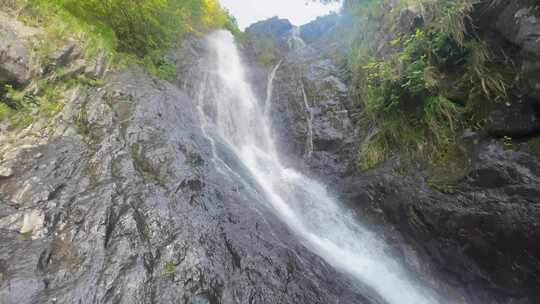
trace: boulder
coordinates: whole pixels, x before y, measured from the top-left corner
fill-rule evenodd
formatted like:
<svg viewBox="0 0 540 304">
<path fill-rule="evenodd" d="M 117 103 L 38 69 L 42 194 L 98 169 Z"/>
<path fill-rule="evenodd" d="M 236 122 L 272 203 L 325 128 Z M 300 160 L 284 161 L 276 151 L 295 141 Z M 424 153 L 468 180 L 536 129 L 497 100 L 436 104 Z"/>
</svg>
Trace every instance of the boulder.
<svg viewBox="0 0 540 304">
<path fill-rule="evenodd" d="M 109 69 L 108 61 L 107 60 L 107 56 L 103 53 L 98 54 L 98 55 L 91 59 L 89 59 L 84 70 L 84 74 L 88 77 L 95 79 L 97 79 L 105 76 L 107 73 Z"/>
<path fill-rule="evenodd" d="M 498 5 L 494 6 L 492 13 L 487 15 L 481 19 L 487 27 L 491 27 L 520 50 L 522 59 L 522 69 L 520 77 L 524 82 L 528 84 L 529 94 L 540 102 L 540 67 L 539 63 L 540 53 L 540 40 L 539 36 L 540 30 L 540 6 L 536 0 L 521 0 L 519 1 L 501 1 Z"/>
<path fill-rule="evenodd" d="M 12 176 L 13 176 L 13 171 L 10 167 L 0 166 L 0 179 L 4 178 L 8 178 Z"/>
<path fill-rule="evenodd" d="M 497 136 L 504 136 L 519 137 L 533 135 L 540 131 L 540 104 L 529 98 L 515 98 L 513 102 L 491 102 L 487 107 L 485 122 L 485 129 L 490 135 Z"/>
<path fill-rule="evenodd" d="M 10 17 L 4 13 L 0 12 L 0 38 L 2 42 L 0 45 L 0 84 L 10 84 L 16 86 L 23 86 L 29 82 L 33 71 L 33 65 L 30 48 L 28 42 L 30 37 L 35 36 L 41 32 L 34 28 L 28 27 Z"/>
<path fill-rule="evenodd" d="M 540 7 L 536 1 L 512 1 L 507 5 L 505 5 L 496 21 L 496 27 L 505 37 L 507 39 L 520 47 L 524 51 L 535 56 L 540 57 L 540 39 L 538 39 L 538 34 L 540 31 Z"/>
<path fill-rule="evenodd" d="M 86 61 L 82 59 L 77 59 L 79 60 L 75 60 L 62 74 L 61 77 L 75 77 L 85 72 L 87 68 L 87 63 Z"/>
</svg>

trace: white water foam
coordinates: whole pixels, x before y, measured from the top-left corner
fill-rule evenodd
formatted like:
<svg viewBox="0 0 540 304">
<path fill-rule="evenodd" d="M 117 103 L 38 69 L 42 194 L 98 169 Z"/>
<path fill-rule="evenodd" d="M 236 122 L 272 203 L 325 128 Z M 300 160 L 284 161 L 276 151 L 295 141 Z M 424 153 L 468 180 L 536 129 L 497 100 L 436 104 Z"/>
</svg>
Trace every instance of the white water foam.
<svg viewBox="0 0 540 304">
<path fill-rule="evenodd" d="M 207 37 L 210 53 L 207 63 L 209 71 L 200 96 L 200 111 L 204 124 L 203 128 L 216 128 L 218 133 L 230 146 L 260 186 L 275 212 L 299 238 L 305 246 L 321 257 L 338 270 L 348 274 L 370 287 L 383 299 L 390 304 L 434 304 L 441 303 L 433 292 L 417 283 L 410 276 L 403 267 L 387 254 L 388 248 L 377 236 L 362 225 L 329 194 L 323 185 L 283 165 L 274 144 L 274 139 L 267 116 L 271 112 L 265 109 L 270 105 L 259 103 L 246 77 L 246 73 L 232 35 L 225 31 L 218 31 Z"/>
</svg>

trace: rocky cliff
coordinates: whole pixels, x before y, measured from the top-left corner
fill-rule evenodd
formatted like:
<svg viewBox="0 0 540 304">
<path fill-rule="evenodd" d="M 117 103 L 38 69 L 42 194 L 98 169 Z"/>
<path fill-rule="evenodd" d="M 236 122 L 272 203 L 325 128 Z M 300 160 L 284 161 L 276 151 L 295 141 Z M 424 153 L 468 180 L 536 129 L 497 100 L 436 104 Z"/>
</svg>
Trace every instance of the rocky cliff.
<svg viewBox="0 0 540 304">
<path fill-rule="evenodd" d="M 0 137 L 0 303 L 331 303 L 335 302 L 370 303 L 350 281 L 300 245 L 283 223 L 262 203 L 264 199 L 255 185 L 247 185 L 238 178 L 223 175 L 212 161 L 211 142 L 202 131 L 195 97 L 191 94 L 197 77 L 197 66 L 205 51 L 204 41 L 195 39 L 184 43 L 181 51 L 171 51 L 170 58 L 178 63 L 178 74 L 167 81 L 150 76 L 138 66 L 116 70 L 100 69 L 100 82 L 79 83 L 61 94 L 62 109 L 50 117 L 37 117 L 22 129 L 5 122 Z M 39 35 L 39 29 L 24 27 L 13 18 L 3 15 L 0 28 L 10 38 L 0 61 L 1 80 L 24 90 L 29 98 L 40 93 L 29 90 L 35 80 L 58 76 L 34 59 L 26 41 L 28 33 Z M 92 71 L 93 61 L 73 55 L 78 46 L 74 43 L 56 46 L 55 58 L 68 68 L 81 65 L 69 75 L 76 77 Z M 241 175 L 245 171 L 225 145 L 218 142 L 217 147 Z"/>
<path fill-rule="evenodd" d="M 5 121 L 0 126 L 0 303 L 383 303 L 370 289 L 353 282 L 305 248 L 266 204 L 258 186 L 244 183 L 241 177 L 249 174 L 223 141 L 212 143 L 201 127 L 197 89 L 206 47 L 203 39 L 189 38 L 168 53 L 167 58 L 177 69 L 167 80 L 156 78 L 137 66 L 113 70 L 104 56 L 86 57 L 76 40 L 57 45 L 45 61 L 34 53 L 30 42 L 40 38 L 41 30 L 20 23 L 12 16 L 1 14 L 0 32 L 7 43 L 0 46 L 0 82 L 25 93 L 29 101 L 46 93 L 37 83 L 62 79 L 79 79 L 60 94 L 60 106 L 46 116 L 36 115 L 33 120 L 17 126 Z M 249 73 L 261 101 L 266 99 L 268 79 L 275 70 L 270 111 L 287 163 L 328 183 L 331 192 L 342 199 L 357 217 L 370 224 L 393 246 L 394 256 L 453 303 L 538 303 L 540 299 L 540 224 L 540 160 L 533 139 L 539 135 L 538 25 L 540 16 L 536 1 L 500 1 L 488 10 L 476 10 L 472 17 L 485 36 L 496 37 L 489 42 L 511 51 L 519 72 L 512 76 L 524 81 L 511 94 L 511 103 L 487 103 L 484 129 L 461 132 L 465 156 L 453 170 L 444 170 L 452 183 L 433 183 L 433 174 L 417 161 L 395 154 L 382 164 L 366 172 L 358 171 L 359 147 L 373 136 L 374 126 L 365 118 L 363 105 L 354 101 L 350 70 L 342 59 L 351 41 L 335 38 L 344 25 L 351 25 L 350 16 L 328 17 L 296 29 L 288 21 L 275 19 L 250 27 L 251 34 L 277 40 L 281 52 L 268 68 L 251 64 Z M 394 15 L 365 21 L 362 36 L 384 54 L 394 37 L 389 29 L 395 24 L 407 32 L 422 23 L 423 14 L 408 7 Z M 225 176 L 213 163 L 213 145 L 239 176 Z M 257 51 L 246 45 L 246 62 L 254 62 Z M 286 43 L 292 39 L 302 39 L 308 45 Z M 11 90 L 1 93 L 10 98 Z"/>
<path fill-rule="evenodd" d="M 357 164 L 361 144 L 373 136 L 373 125 L 365 121 L 362 105 L 354 102 L 351 92 L 350 73 L 339 56 L 339 47 L 351 42 L 328 37 L 343 30 L 339 23 L 349 25 L 350 16 L 341 16 L 338 25 L 326 29 L 308 47 L 285 54 L 276 77 L 276 93 L 274 97 L 276 124 L 290 154 L 306 160 L 312 173 L 331 183 L 344 200 L 366 220 L 380 227 L 394 227 L 394 232 L 381 228 L 391 241 L 402 236 L 425 261 L 419 272 L 441 277 L 452 287 L 462 286 L 465 299 L 455 298 L 454 302 L 487 303 L 535 303 L 539 301 L 540 248 L 537 241 L 540 234 L 538 219 L 540 215 L 540 162 L 534 141 L 538 134 L 540 95 L 537 91 L 538 42 L 540 10 L 535 1 L 502 1 L 493 6 L 476 8 L 471 20 L 489 40 L 492 48 L 505 48 L 519 67 L 512 77 L 522 80 L 521 84 L 513 88 L 508 102 L 486 102 L 483 106 L 484 123 L 482 128 L 460 134 L 464 156 L 451 168 L 442 168 L 442 175 L 453 182 L 440 185 L 434 182 L 434 172 L 425 168 L 418 159 L 412 161 L 397 153 L 383 164 L 366 172 L 359 172 Z M 391 29 L 411 31 L 423 23 L 424 14 L 410 7 L 405 7 L 398 13 L 364 21 L 360 40 L 375 47 L 380 55 L 391 51 L 390 44 L 396 38 Z M 319 19 L 305 28 L 324 28 L 325 21 Z M 407 246 L 397 244 L 398 251 L 406 256 Z"/>
</svg>

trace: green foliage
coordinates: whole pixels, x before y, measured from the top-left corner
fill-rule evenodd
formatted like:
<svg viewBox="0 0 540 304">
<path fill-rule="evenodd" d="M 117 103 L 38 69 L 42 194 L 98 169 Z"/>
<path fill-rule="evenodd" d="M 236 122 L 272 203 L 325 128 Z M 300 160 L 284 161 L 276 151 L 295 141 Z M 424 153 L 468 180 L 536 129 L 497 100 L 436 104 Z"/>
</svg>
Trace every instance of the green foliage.
<svg viewBox="0 0 540 304">
<path fill-rule="evenodd" d="M 31 96 L 26 95 L 23 91 L 16 90 L 10 85 L 5 85 L 3 88 L 0 100 L 0 120 L 5 121 L 9 121 L 11 125 L 20 128 L 26 127 L 32 123 L 32 117 L 29 110 L 37 105 L 37 101 Z"/>
<path fill-rule="evenodd" d="M 37 60 L 47 72 L 47 80 L 37 80 L 37 92 L 32 89 L 18 91 L 10 86 L 0 87 L 0 120 L 9 120 L 14 127 L 25 127 L 30 125 L 37 115 L 51 117 L 59 113 L 63 106 L 60 102 L 63 92 L 76 85 L 93 86 L 102 86 L 102 80 L 80 76 L 72 77 L 50 63 L 49 55 L 72 39 L 79 41 L 84 50 L 84 58 L 90 58 L 99 55 L 108 56 L 110 62 L 116 65 L 131 63 L 140 63 L 152 74 L 162 78 L 169 78 L 176 70 L 175 65 L 164 58 L 163 53 L 174 42 L 189 34 L 198 34 L 217 28 L 226 27 L 238 36 L 240 32 L 235 21 L 219 4 L 218 0 L 57 0 L 0 0 L 6 10 L 11 10 L 25 23 L 42 28 L 43 32 L 39 39 L 33 41 L 31 46 Z"/>
<path fill-rule="evenodd" d="M 169 261 L 168 261 L 164 263 L 164 269 L 165 273 L 171 275 L 172 273 L 173 275 L 176 270 L 176 266 L 173 262 Z"/>
<path fill-rule="evenodd" d="M 479 3 L 479 0 L 439 0 L 432 3 L 431 2 L 433 14 L 427 23 L 431 23 L 435 27 L 437 31 L 451 37 L 460 45 L 464 45 L 467 32 L 467 23 L 470 19 L 470 15 L 473 9 L 475 3 Z"/>
<path fill-rule="evenodd" d="M 30 25 L 42 28 L 44 32 L 40 41 L 33 41 L 34 48 L 41 62 L 46 65 L 48 60 L 47 56 L 59 46 L 64 44 L 69 39 L 73 38 L 81 42 L 88 56 L 92 56 L 100 52 L 104 52 L 110 56 L 117 47 L 117 41 L 113 31 L 100 22 L 89 23 L 71 13 L 63 6 L 64 0 L 53 1 L 43 0 L 10 0 L 14 3 L 11 8 L 17 12 L 17 14 L 22 21 Z"/>
<path fill-rule="evenodd" d="M 182 34 L 220 27 L 224 27 L 228 21 L 228 16 L 216 0 L 141 0 L 137 1 L 127 0 L 111 0 L 107 1 L 97 0 L 62 0 L 62 5 L 75 16 L 92 24 L 101 23 L 113 31 L 118 41 L 118 51 L 135 54 L 140 57 L 144 57 L 152 51 L 162 49 L 169 46 L 171 42 Z"/>
<path fill-rule="evenodd" d="M 470 16 L 475 5 L 484 2 L 476 0 L 442 0 L 436 1 L 414 0 L 384 1 L 360 0 L 348 0 L 344 8 L 358 17 L 379 18 L 375 21 L 363 21 L 366 26 L 374 22 L 380 25 L 394 22 L 402 8 L 414 6 L 421 12 L 424 20 L 412 32 L 408 29 L 394 29 L 397 35 L 391 40 L 384 36 L 385 45 L 381 45 L 376 36 L 378 32 L 368 34 L 361 37 L 361 47 L 353 48 L 349 55 L 348 64 L 352 74 L 352 96 L 363 103 L 370 123 L 374 127 L 372 135 L 362 145 L 360 151 L 360 169 L 367 170 L 379 164 L 398 151 L 427 161 L 430 165 L 450 167 L 453 159 L 460 158 L 457 153 L 447 153 L 460 144 L 457 135 L 465 128 L 476 128 L 480 123 L 476 119 L 481 102 L 487 100 L 494 102 L 506 100 L 515 74 L 514 64 L 502 50 L 493 48 L 489 41 L 481 39 L 477 33 L 469 32 L 474 30 Z"/>
<path fill-rule="evenodd" d="M 345 0 L 343 4 L 344 10 L 356 16 L 366 17 L 373 18 L 379 18 L 383 16 L 385 12 L 390 8 L 390 0 Z"/>
<path fill-rule="evenodd" d="M 9 0 L 17 3 L 13 5 L 25 13 L 21 17 L 29 23 L 35 24 L 45 28 L 48 33 L 56 39 L 45 39 L 53 42 L 58 39 L 74 36 L 85 43 L 85 48 L 90 54 L 105 50 L 110 55 L 124 54 L 122 61 L 130 61 L 129 56 L 144 59 L 144 63 L 152 62 L 160 69 L 156 53 L 170 47 L 171 43 L 188 34 L 197 34 L 217 28 L 228 28 L 234 33 L 240 33 L 235 21 L 220 5 L 217 0 L 106 0 L 59 0 L 55 1 L 45 0 Z M 54 47 L 54 43 L 50 44 L 45 43 L 38 48 L 45 51 Z M 148 55 L 152 59 L 145 59 Z"/>
<path fill-rule="evenodd" d="M 101 85 L 103 81 L 99 79 L 90 79 L 84 76 L 80 75 L 74 78 L 65 78 L 59 77 L 55 80 L 47 79 L 43 79 L 36 81 L 35 90 L 18 90 L 9 85 L 5 85 L 0 95 L 0 121 L 8 121 L 10 125 L 16 128 L 21 129 L 29 126 L 32 122 L 40 117 L 50 118 L 56 116 L 63 108 L 64 104 L 61 102 L 63 98 L 63 93 L 72 88 L 80 85 L 87 86 L 97 86 Z"/>
<path fill-rule="evenodd" d="M 504 101 L 508 96 L 508 89 L 510 86 L 511 80 L 515 67 L 513 62 L 502 52 L 498 56 L 492 51 L 487 43 L 483 41 L 474 40 L 467 43 L 466 46 L 469 51 L 469 55 L 467 58 L 467 75 L 470 82 L 477 82 L 480 86 L 476 88 L 484 93 L 487 98 L 500 101 Z"/>
<path fill-rule="evenodd" d="M 514 145 L 513 138 L 509 136 L 504 136 L 502 139 L 502 141 L 504 148 L 510 150 L 514 148 Z"/>
<path fill-rule="evenodd" d="M 455 132 L 461 128 L 462 117 L 464 110 L 462 106 L 450 100 L 441 89 L 443 80 L 442 74 L 454 53 L 463 53 L 458 48 L 449 52 L 445 51 L 449 39 L 439 33 L 431 34 L 418 29 L 413 35 L 403 38 L 402 50 L 383 60 L 374 59 L 362 68 L 362 73 L 365 77 L 363 85 L 363 99 L 368 116 L 374 121 L 379 130 L 372 138 L 367 145 L 368 149 L 363 151 L 368 153 L 361 156 L 363 161 L 361 168 L 366 170 L 385 160 L 392 151 L 397 149 L 408 152 L 417 153 L 432 157 L 447 146 L 456 144 L 455 137 Z"/>
<path fill-rule="evenodd" d="M 8 118 L 11 114 L 11 108 L 1 100 L 0 101 L 0 121 L 1 121 Z"/>
<path fill-rule="evenodd" d="M 158 52 L 154 52 L 150 55 L 145 57 L 143 61 L 143 64 L 150 73 L 163 79 L 168 79 L 169 77 L 173 76 L 176 71 L 176 64 L 172 63 L 165 58 Z"/>
<path fill-rule="evenodd" d="M 91 133 L 91 128 L 90 124 L 88 120 L 88 113 L 85 105 L 84 104 L 74 118 L 74 121 L 77 128 L 78 133 L 85 137 L 88 137 Z"/>
<path fill-rule="evenodd" d="M 26 241 L 31 241 L 32 239 L 33 231 L 31 230 L 20 234 L 20 236 L 21 240 Z"/>
<path fill-rule="evenodd" d="M 530 147 L 535 154 L 540 157 L 540 137 L 536 137 L 529 140 L 528 143 Z"/>
<path fill-rule="evenodd" d="M 73 80 L 76 81 L 78 83 L 91 87 L 99 87 L 104 85 L 104 83 L 103 79 L 96 79 L 90 78 L 84 75 L 77 75 L 77 77 Z"/>
<path fill-rule="evenodd" d="M 274 40 L 270 38 L 260 37 L 255 36 L 246 34 L 242 38 L 243 42 L 247 44 L 252 46 L 252 49 L 256 51 L 256 60 L 261 64 L 265 66 L 269 67 L 275 64 L 279 57 L 279 49 Z"/>
</svg>

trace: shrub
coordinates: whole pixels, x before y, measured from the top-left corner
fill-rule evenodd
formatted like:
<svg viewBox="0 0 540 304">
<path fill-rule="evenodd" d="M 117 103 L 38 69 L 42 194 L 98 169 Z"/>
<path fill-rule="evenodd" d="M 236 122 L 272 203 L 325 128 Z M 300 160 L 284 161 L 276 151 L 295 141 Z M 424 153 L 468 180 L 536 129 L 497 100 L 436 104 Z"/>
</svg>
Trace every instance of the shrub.
<svg viewBox="0 0 540 304">
<path fill-rule="evenodd" d="M 265 66 L 269 67 L 275 64 L 279 57 L 279 49 L 275 42 L 271 38 L 263 37 L 258 37 L 253 35 L 245 34 L 243 38 L 244 42 L 252 46 L 252 49 L 256 51 L 255 53 L 256 59 L 259 63 Z"/>
<path fill-rule="evenodd" d="M 47 73 L 61 75 L 63 70 L 49 63 L 49 55 L 60 46 L 65 45 L 68 39 L 74 38 L 80 42 L 85 51 L 85 57 L 92 57 L 98 54 L 104 53 L 114 65 L 136 62 L 146 67 L 149 72 L 163 78 L 167 78 L 176 71 L 176 66 L 163 58 L 163 53 L 174 41 L 188 34 L 198 34 L 219 27 L 226 27 L 234 33 L 239 33 L 236 23 L 220 5 L 217 0 L 46 0 L 0 0 L 5 9 L 15 11 L 17 16 L 25 23 L 43 28 L 44 36 L 32 42 L 33 49 Z M 48 80 L 43 79 L 36 81 L 38 85 L 38 92 L 28 96 L 26 91 L 18 91 L 9 86 L 0 87 L 0 120 L 9 119 L 15 126 L 27 126 L 38 112 L 50 117 L 55 115 L 63 108 L 59 102 L 62 92 L 75 85 L 97 86 L 101 84 L 99 79 L 90 79 L 79 75 L 77 78 L 53 77 Z"/>
<path fill-rule="evenodd" d="M 533 152 L 537 154 L 536 155 L 540 157 L 540 137 L 536 137 L 529 140 L 528 143 Z"/>
<path fill-rule="evenodd" d="M 415 30 L 405 29 L 396 32 L 393 40 L 389 41 L 388 36 L 377 37 L 378 32 L 361 36 L 361 47 L 353 48 L 349 55 L 348 66 L 352 73 L 352 97 L 362 102 L 373 130 L 372 134 L 360 149 L 360 169 L 365 170 L 374 167 L 396 152 L 417 156 L 431 164 L 443 167 L 442 160 L 449 160 L 449 155 L 456 155 L 460 153 L 447 153 L 460 143 L 457 135 L 465 128 L 476 128 L 480 123 L 476 118 L 480 102 L 487 100 L 494 102 L 506 100 L 508 89 L 512 84 L 515 72 L 513 63 L 502 50 L 494 48 L 477 33 L 473 33 L 474 28 L 470 16 L 478 0 L 443 0 L 435 1 L 413 0 L 378 1 L 360 0 L 350 0 L 345 3 L 350 6 L 349 11 L 359 16 L 358 20 L 369 26 L 364 17 L 371 18 L 376 15 L 380 20 L 373 21 L 381 27 L 390 26 L 402 7 L 414 5 L 422 11 L 423 21 L 414 23 Z M 390 2 L 392 9 L 380 12 Z"/>
<path fill-rule="evenodd" d="M 365 75 L 365 83 L 362 96 L 368 116 L 374 121 L 379 130 L 369 143 L 371 150 L 376 149 L 385 151 L 377 153 L 371 151 L 369 156 L 361 156 L 370 165 L 362 164 L 362 169 L 367 169 L 386 159 L 385 155 L 396 149 L 409 152 L 418 152 L 430 157 L 447 146 L 455 143 L 455 131 L 461 129 L 461 123 L 464 110 L 462 106 L 450 100 L 441 89 L 444 79 L 442 75 L 446 71 L 450 57 L 462 52 L 458 47 L 450 52 L 446 51 L 448 38 L 438 33 L 427 33 L 419 29 L 412 35 L 404 39 L 401 44 L 403 50 L 383 59 L 374 59 L 362 68 L 361 73 Z"/>
<path fill-rule="evenodd" d="M 118 42 L 118 51 L 132 53 L 142 58 L 154 50 L 168 47 L 173 40 L 186 33 L 226 26 L 228 19 L 226 14 L 215 0 L 141 0 L 137 1 L 127 0 L 111 0 L 107 1 L 97 0 L 61 0 L 63 7 L 75 16 L 91 24 L 102 24 L 113 31 Z"/>
<path fill-rule="evenodd" d="M 234 21 L 219 4 L 217 0 L 86 0 L 9 0 L 18 2 L 18 6 L 23 7 L 29 21 L 45 24 L 50 28 L 66 25 L 79 30 L 94 40 L 99 40 L 99 47 L 105 46 L 112 50 L 142 58 L 157 50 L 162 50 L 170 46 L 172 42 L 183 35 L 191 33 L 200 33 L 216 28 L 227 27 L 233 31 L 238 30 Z M 63 29 L 53 29 L 59 32 Z M 98 41 L 93 41 L 97 45 Z"/>
</svg>

